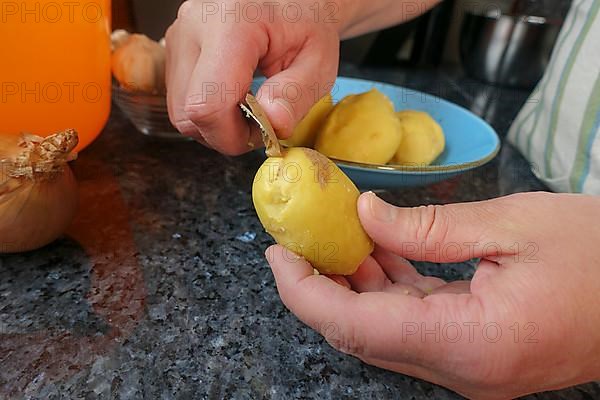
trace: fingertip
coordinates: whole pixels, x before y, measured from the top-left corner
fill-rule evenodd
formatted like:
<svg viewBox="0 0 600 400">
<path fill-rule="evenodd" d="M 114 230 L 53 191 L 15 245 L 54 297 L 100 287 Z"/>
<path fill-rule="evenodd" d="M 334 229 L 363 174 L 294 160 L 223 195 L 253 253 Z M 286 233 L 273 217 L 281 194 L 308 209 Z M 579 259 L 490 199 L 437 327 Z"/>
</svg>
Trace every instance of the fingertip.
<svg viewBox="0 0 600 400">
<path fill-rule="evenodd" d="M 359 293 L 366 292 L 373 292 L 384 291 L 388 284 L 391 283 L 376 260 L 372 256 L 368 256 L 363 262 L 355 273 L 347 278 L 353 290 Z"/>
<path fill-rule="evenodd" d="M 303 258 L 282 246 L 280 245 L 275 245 L 270 247 L 266 250 L 265 254 L 278 284 L 288 285 L 297 283 L 301 280 L 309 276 L 313 275 L 313 267 Z"/>
<path fill-rule="evenodd" d="M 315 270 L 306 260 L 282 246 L 278 245 L 272 245 L 265 251 L 265 255 L 277 279 L 278 277 L 281 284 L 284 278 L 289 283 L 297 283 L 303 279 L 312 276 L 316 274 Z M 346 277 L 338 275 L 324 275 L 341 286 L 351 290 L 351 286 Z"/>
<path fill-rule="evenodd" d="M 362 224 L 366 227 L 371 219 L 372 217 L 372 203 L 378 199 L 375 193 L 371 191 L 367 191 L 369 192 L 362 193 L 359 197 L 357 204 L 358 214 Z"/>
<path fill-rule="evenodd" d="M 353 308 L 355 303 L 353 302 L 355 293 L 351 290 L 349 282 L 343 277 L 337 276 L 315 275 L 312 266 L 304 259 L 290 252 L 282 246 L 277 245 L 271 247 L 266 251 L 275 279 L 279 295 L 284 305 L 303 322 L 316 329 L 324 322 L 331 323 L 350 319 L 352 314 L 349 310 Z"/>
<path fill-rule="evenodd" d="M 273 263 L 275 251 L 276 250 L 278 245 L 271 245 L 266 249 L 264 254 L 270 266 L 271 265 L 274 264 Z"/>
<path fill-rule="evenodd" d="M 228 109 L 223 109 L 213 113 L 197 113 L 187 114 L 188 120 L 185 127 L 192 134 L 194 133 L 193 128 L 197 131 L 196 136 L 201 136 L 206 144 L 213 149 L 224 155 L 234 157 L 247 153 L 255 148 L 259 147 L 262 143 L 258 130 L 254 129 L 242 115 L 238 107 L 234 105 Z M 181 129 L 184 127 L 177 127 Z"/>
<path fill-rule="evenodd" d="M 372 198 L 376 196 L 373 191 L 367 191 L 369 192 L 362 193 L 359 197 L 358 202 L 358 206 L 359 214 L 368 214 L 370 208 L 370 204 L 372 200 Z"/>
<path fill-rule="evenodd" d="M 294 110 L 290 103 L 286 100 L 282 98 L 269 99 L 266 95 L 262 96 L 259 96 L 259 102 L 264 110 L 279 138 L 282 139 L 287 139 L 292 135 L 296 120 Z"/>
<path fill-rule="evenodd" d="M 175 122 L 171 121 L 172 125 L 178 130 L 178 132 L 185 136 L 193 138 L 200 141 L 203 141 L 203 137 L 195 124 L 188 120 L 182 120 Z"/>
</svg>

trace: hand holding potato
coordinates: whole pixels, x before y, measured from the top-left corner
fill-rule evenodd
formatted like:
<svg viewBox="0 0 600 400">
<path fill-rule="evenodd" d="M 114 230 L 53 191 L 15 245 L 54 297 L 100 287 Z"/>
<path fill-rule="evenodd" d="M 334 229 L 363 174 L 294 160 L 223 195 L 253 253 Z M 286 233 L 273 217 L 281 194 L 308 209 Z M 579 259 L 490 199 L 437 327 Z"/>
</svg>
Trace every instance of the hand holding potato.
<svg viewBox="0 0 600 400">
<path fill-rule="evenodd" d="M 377 244 L 374 254 L 366 260 L 354 275 L 334 281 L 324 276 L 314 276 L 312 266 L 306 261 L 290 258 L 282 247 L 272 247 L 267 252 L 282 300 L 300 319 L 324 335 L 331 345 L 370 364 L 437 383 L 473 399 L 508 399 L 535 392 L 552 390 L 600 379 L 600 253 L 596 244 L 600 231 L 600 198 L 590 196 L 529 193 L 476 203 L 406 209 L 394 207 L 369 194 L 361 195 L 358 207 L 363 226 Z M 482 259 L 471 282 L 448 282 L 420 275 L 405 259 L 455 263 L 475 257 Z"/>
</svg>

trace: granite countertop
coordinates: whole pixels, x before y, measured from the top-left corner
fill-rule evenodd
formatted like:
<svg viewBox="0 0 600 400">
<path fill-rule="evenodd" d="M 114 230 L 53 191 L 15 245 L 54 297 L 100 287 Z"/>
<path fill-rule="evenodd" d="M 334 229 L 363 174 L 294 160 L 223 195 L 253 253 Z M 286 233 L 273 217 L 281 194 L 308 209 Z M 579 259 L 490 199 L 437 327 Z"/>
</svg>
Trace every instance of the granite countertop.
<svg viewBox="0 0 600 400">
<path fill-rule="evenodd" d="M 334 351 L 319 335 L 299 322 L 281 303 L 263 252 L 272 241 L 260 226 L 251 202 L 251 182 L 263 158 L 257 152 L 237 158 L 226 158 L 191 142 L 154 139 L 140 135 L 116 108 L 103 134 L 73 165 L 82 190 L 79 215 L 65 238 L 36 252 L 0 257 L 0 398 L 55 399 L 221 399 L 333 399 L 358 398 L 457 399 L 461 397 L 432 384 L 364 365 L 358 360 Z M 347 67 L 341 71 L 345 75 L 386 81 L 439 95 L 464 106 L 486 118 L 503 136 L 528 94 L 522 91 L 495 89 L 449 73 L 394 70 L 363 70 Z M 386 192 L 382 194 L 388 201 L 405 206 L 486 199 L 517 191 L 543 189 L 529 171 L 527 163 L 509 146 L 505 146 L 498 158 L 486 166 L 450 181 L 425 188 Z M 469 263 L 458 265 L 418 264 L 420 270 L 449 279 L 469 277 L 474 271 Z M 550 394 L 529 397 L 542 399 L 588 399 L 600 397 L 600 385 L 590 384 Z"/>
</svg>

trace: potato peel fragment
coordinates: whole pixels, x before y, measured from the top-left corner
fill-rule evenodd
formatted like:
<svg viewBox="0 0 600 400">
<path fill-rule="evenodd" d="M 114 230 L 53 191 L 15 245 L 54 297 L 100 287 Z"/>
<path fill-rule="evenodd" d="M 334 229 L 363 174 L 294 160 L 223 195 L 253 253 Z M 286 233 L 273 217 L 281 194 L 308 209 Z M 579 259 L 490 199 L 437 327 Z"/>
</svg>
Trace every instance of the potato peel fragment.
<svg viewBox="0 0 600 400">
<path fill-rule="evenodd" d="M 240 107 L 245 113 L 247 118 L 253 119 L 257 124 L 261 132 L 262 138 L 266 148 L 266 153 L 268 157 L 282 157 L 282 149 L 273 127 L 260 106 L 256 98 L 252 94 L 248 93 L 245 98 L 246 104 L 240 103 Z"/>
</svg>

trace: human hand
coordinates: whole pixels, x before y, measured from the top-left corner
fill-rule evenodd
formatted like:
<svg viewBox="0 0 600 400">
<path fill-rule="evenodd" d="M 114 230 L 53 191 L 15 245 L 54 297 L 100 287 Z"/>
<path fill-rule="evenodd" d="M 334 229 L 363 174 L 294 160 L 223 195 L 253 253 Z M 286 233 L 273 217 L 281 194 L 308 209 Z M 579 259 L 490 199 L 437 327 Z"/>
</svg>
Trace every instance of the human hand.
<svg viewBox="0 0 600 400">
<path fill-rule="evenodd" d="M 373 365 L 437 383 L 470 398 L 485 399 L 505 399 L 535 392 L 552 390 L 600 379 L 600 249 L 596 246 L 600 235 L 600 197 L 538 193 L 521 194 L 478 203 L 425 207 L 412 209 L 392 207 L 370 193 L 360 196 L 358 207 L 363 226 L 377 244 L 375 252 L 362 265 L 356 274 L 348 278 L 313 275 L 313 267 L 280 246 L 271 247 L 267 252 L 282 300 L 289 309 L 308 325 L 320 332 L 333 347 Z M 448 282 L 420 275 L 404 258 L 420 261 L 456 263 L 474 258 L 482 258 L 471 282 Z"/>
<path fill-rule="evenodd" d="M 340 0 L 298 0 L 293 7 L 278 2 L 241 0 L 231 0 L 220 2 L 188 0 L 180 8 L 177 19 L 166 34 L 168 105 L 171 122 L 183 134 L 193 137 L 224 154 L 238 155 L 262 144 L 260 136 L 243 118 L 238 105 L 250 88 L 255 70 L 260 69 L 268 79 L 256 95 L 280 138 L 287 138 L 312 105 L 330 91 L 337 74 L 339 51 L 339 30 L 348 7 L 340 7 Z"/>
</svg>

